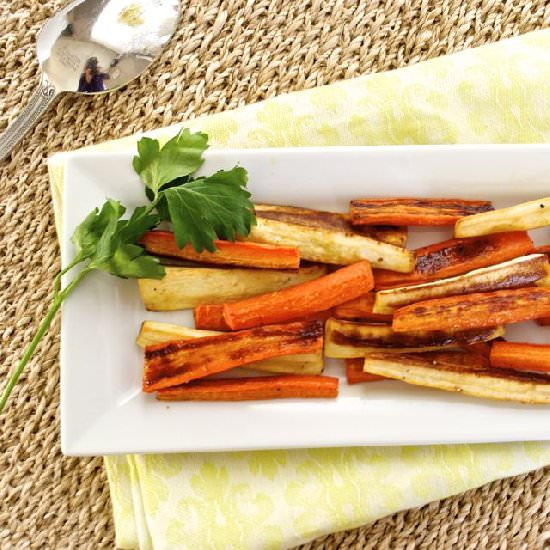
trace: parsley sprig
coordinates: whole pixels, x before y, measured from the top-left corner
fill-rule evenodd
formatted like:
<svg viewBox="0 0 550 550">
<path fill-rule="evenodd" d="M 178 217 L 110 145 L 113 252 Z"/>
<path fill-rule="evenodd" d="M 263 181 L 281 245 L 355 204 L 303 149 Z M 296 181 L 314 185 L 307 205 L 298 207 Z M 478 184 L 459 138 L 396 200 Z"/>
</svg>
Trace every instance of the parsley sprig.
<svg viewBox="0 0 550 550">
<path fill-rule="evenodd" d="M 208 148 L 208 136 L 202 133 L 192 133 L 185 128 L 161 147 L 157 140 L 146 137 L 140 139 L 137 146 L 138 153 L 133 160 L 133 166 L 145 186 L 145 193 L 150 202 L 135 209 L 127 219 L 123 217 L 128 209 L 118 201 L 108 198 L 101 208 L 93 209 L 75 230 L 71 239 L 75 249 L 75 258 L 55 277 L 51 305 L 17 366 L 10 375 L 0 397 L 0 413 L 4 408 L 10 395 L 25 367 L 51 324 L 62 304 L 87 276 L 94 271 L 103 271 L 122 278 L 146 278 L 161 279 L 166 273 L 158 259 L 147 254 L 138 242 L 144 233 L 164 221 L 172 223 L 177 244 L 180 248 L 190 243 L 198 252 L 205 250 L 216 251 L 214 240 L 218 238 L 234 241 L 237 236 L 246 236 L 255 222 L 254 211 L 247 188 L 247 171 L 241 167 L 219 171 L 208 177 L 193 175 L 204 163 L 203 153 Z M 62 289 L 62 276 L 75 273 L 69 283 Z"/>
</svg>

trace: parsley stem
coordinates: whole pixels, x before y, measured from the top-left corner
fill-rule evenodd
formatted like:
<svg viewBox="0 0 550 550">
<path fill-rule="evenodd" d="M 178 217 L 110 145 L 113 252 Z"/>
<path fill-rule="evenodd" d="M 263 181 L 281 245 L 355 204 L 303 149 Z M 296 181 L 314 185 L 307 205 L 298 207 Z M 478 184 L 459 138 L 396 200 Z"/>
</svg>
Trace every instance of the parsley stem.
<svg viewBox="0 0 550 550">
<path fill-rule="evenodd" d="M 78 256 L 63 269 L 59 271 L 54 280 L 53 286 L 54 300 L 59 294 L 60 289 L 61 285 L 61 279 L 63 275 L 64 275 L 79 263 L 83 260 Z"/>
<path fill-rule="evenodd" d="M 83 279 L 92 269 L 87 268 L 83 269 L 60 293 L 55 286 L 59 284 L 61 276 L 66 271 L 68 267 L 59 273 L 54 282 L 54 295 L 52 303 L 46 315 L 41 322 L 32 340 L 25 350 L 21 359 L 16 368 L 12 371 L 0 397 L 0 413 L 2 412 L 13 389 L 39 343 L 47 331 L 61 306 L 62 302 L 67 298 Z"/>
</svg>

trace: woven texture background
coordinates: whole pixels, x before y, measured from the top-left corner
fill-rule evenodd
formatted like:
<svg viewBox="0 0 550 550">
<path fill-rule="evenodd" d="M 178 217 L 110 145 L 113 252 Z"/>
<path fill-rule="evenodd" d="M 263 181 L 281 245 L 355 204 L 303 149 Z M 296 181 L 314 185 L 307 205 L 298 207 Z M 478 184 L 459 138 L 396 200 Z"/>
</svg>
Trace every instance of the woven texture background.
<svg viewBox="0 0 550 550">
<path fill-rule="evenodd" d="M 395 68 L 550 25 L 550 6 L 543 0 L 434 1 L 430 0 L 330 0 L 183 0 L 184 10 L 179 30 L 159 62 L 139 80 L 118 93 L 96 98 L 66 96 L 58 100 L 8 161 L 0 165 L 0 377 L 15 363 L 48 305 L 50 285 L 60 263 L 47 180 L 46 160 L 47 152 L 70 149 L 250 103 L 285 92 L 308 88 L 368 73 Z M 108 490 L 101 459 L 63 459 L 59 449 L 58 380 L 59 322 L 44 340 L 11 401 L 8 413 L 0 419 L 0 548 L 113 548 L 114 537 Z M 480 489 L 415 510 L 399 513 L 357 530 L 332 535 L 302 548 L 360 548 L 391 549 L 434 548 L 535 549 L 550 545 L 550 469 L 491 484 Z M 65 3 L 59 0 L 12 0 L 0 2 L 0 131 L 33 93 L 38 69 L 34 60 L 34 37 L 42 22 Z"/>
</svg>

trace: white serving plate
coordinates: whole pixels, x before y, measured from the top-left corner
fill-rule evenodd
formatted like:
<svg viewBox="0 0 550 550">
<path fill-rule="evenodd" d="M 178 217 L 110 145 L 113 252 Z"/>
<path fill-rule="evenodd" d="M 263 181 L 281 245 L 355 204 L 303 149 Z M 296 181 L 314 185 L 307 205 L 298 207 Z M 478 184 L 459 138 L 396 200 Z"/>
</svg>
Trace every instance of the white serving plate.
<svg viewBox="0 0 550 550">
<path fill-rule="evenodd" d="M 142 354 L 133 341 L 143 320 L 165 321 L 193 326 L 191 312 L 152 313 L 143 310 L 136 283 L 97 273 L 88 278 L 63 307 L 61 351 L 61 419 L 62 451 L 69 455 L 92 455 L 122 453 L 235 450 L 363 445 L 397 445 L 550 439 L 550 406 L 531 406 L 485 400 L 389 382 L 350 386 L 343 383 L 337 400 L 314 400 L 302 399 L 230 403 L 161 403 L 140 391 Z M 550 145 L 505 145 L 501 146 L 435 146 L 278 149 L 209 151 L 204 168 L 208 173 L 239 164 L 249 170 L 251 190 L 256 201 L 346 211 L 349 199 L 366 196 L 456 197 L 493 200 L 497 207 L 549 195 L 550 187 Z M 118 199 L 130 207 L 145 203 L 143 187 L 131 166 L 132 154 L 83 153 L 72 155 L 67 162 L 62 252 L 64 266 L 73 256 L 70 237 L 74 229 L 92 208 L 102 204 L 106 196 Z M 528 322 L 509 327 L 507 335 L 510 340 L 549 343 L 550 330 Z M 450 229 L 412 231 L 411 248 L 449 237 Z M 344 370 L 339 362 L 327 360 L 326 374 L 338 375 Z M 533 232 L 536 242 L 550 242 L 550 228 Z"/>
</svg>

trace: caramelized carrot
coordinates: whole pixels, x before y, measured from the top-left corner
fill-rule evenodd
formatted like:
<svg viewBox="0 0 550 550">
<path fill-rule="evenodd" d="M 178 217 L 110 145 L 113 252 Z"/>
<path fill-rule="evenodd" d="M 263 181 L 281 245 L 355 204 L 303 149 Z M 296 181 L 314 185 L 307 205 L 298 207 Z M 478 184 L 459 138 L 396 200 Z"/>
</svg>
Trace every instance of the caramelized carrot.
<svg viewBox="0 0 550 550">
<path fill-rule="evenodd" d="M 415 330 L 425 330 L 429 331 L 444 330 L 469 330 L 518 322 L 550 315 L 550 288 L 529 287 L 510 290 L 504 290 L 488 293 L 478 293 L 448 297 L 420 302 L 406 306 L 395 311 L 392 327 L 396 332 L 403 332 Z"/>
<path fill-rule="evenodd" d="M 536 320 L 537 324 L 538 324 L 541 326 L 550 326 L 550 317 L 541 317 Z"/>
<path fill-rule="evenodd" d="M 498 367 L 507 368 L 515 370 L 543 372 L 550 373 L 550 345 L 542 344 L 516 343 L 508 342 L 495 342 L 491 348 L 490 361 L 492 367 Z"/>
<path fill-rule="evenodd" d="M 371 292 L 335 307 L 333 313 L 336 318 L 349 320 L 358 319 L 384 323 L 391 322 L 392 316 L 391 314 L 381 314 L 373 313 L 373 308 L 375 300 L 375 294 Z"/>
<path fill-rule="evenodd" d="M 490 201 L 474 201 L 458 199 L 429 199 L 401 198 L 389 198 L 387 199 L 371 199 L 351 200 L 350 205 L 350 214 L 353 225 L 392 225 L 415 226 L 435 226 L 452 225 L 461 218 L 470 215 L 494 210 Z"/>
<path fill-rule="evenodd" d="M 378 291 L 376 294 L 373 311 L 380 314 L 392 314 L 394 310 L 409 304 L 436 298 L 480 292 L 486 292 L 531 286 L 534 282 L 537 286 L 550 286 L 550 267 L 547 257 L 542 254 L 532 254 L 525 256 L 521 256 L 508 261 L 473 270 L 467 273 L 447 278 Z M 547 276 L 549 280 L 549 285 L 543 284 Z"/>
<path fill-rule="evenodd" d="M 464 351 L 473 354 L 483 357 L 488 359 L 490 355 L 491 349 L 491 343 L 487 342 L 479 342 L 472 344 L 468 344 L 461 346 Z"/>
<path fill-rule="evenodd" d="M 293 375 L 285 375 L 283 376 L 274 376 L 232 379 L 222 379 L 204 380 L 157 391 L 157 399 L 164 401 L 196 400 L 203 401 L 235 401 L 292 398 L 337 398 L 339 380 L 333 377 L 321 376 Z"/>
<path fill-rule="evenodd" d="M 140 241 L 147 251 L 153 254 L 181 258 L 206 263 L 276 269 L 299 269 L 300 257 L 298 250 L 292 247 L 284 247 L 246 242 L 234 242 L 219 240 L 214 241 L 217 250 L 213 252 L 204 251 L 198 252 L 189 244 L 180 249 L 176 243 L 173 233 L 164 231 L 149 231 L 144 234 Z"/>
<path fill-rule="evenodd" d="M 365 383 L 383 380 L 385 380 L 384 377 L 364 372 L 363 370 L 364 358 L 351 358 L 345 359 L 346 367 L 346 375 L 347 383 L 351 385 L 361 383 Z"/>
<path fill-rule="evenodd" d="M 210 330 L 229 331 L 230 329 L 225 321 L 223 314 L 223 304 L 211 304 L 198 306 L 194 310 L 195 328 L 198 329 Z M 301 317 L 296 320 L 303 321 L 326 320 L 332 316 L 332 310 L 322 311 Z"/>
<path fill-rule="evenodd" d="M 238 366 L 269 358 L 297 354 L 306 354 L 318 352 L 323 347 L 323 321 L 297 322 L 263 327 L 236 332 L 187 340 L 176 340 L 145 347 L 145 366 L 143 374 L 143 390 L 149 392 L 181 384 Z"/>
<path fill-rule="evenodd" d="M 223 304 L 205 304 L 194 307 L 194 314 L 195 328 L 198 329 L 212 330 L 227 331 L 230 329 L 225 321 L 223 314 Z"/>
<path fill-rule="evenodd" d="M 227 324 L 232 330 L 236 330 L 297 319 L 315 313 L 328 310 L 335 306 L 355 298 L 371 290 L 373 286 L 372 271 L 369 262 L 363 261 L 345 267 L 318 279 L 269 293 L 224 305 L 224 317 Z"/>
<path fill-rule="evenodd" d="M 461 274 L 479 268 L 505 261 L 530 253 L 533 247 L 533 243 L 526 232 L 514 232 L 510 233 L 501 233 L 480 237 L 452 239 L 439 243 L 420 248 L 415 251 L 416 257 L 416 263 L 414 271 L 408 274 L 398 273 L 386 270 L 375 270 L 375 288 L 378 290 L 410 285 Z"/>
</svg>

